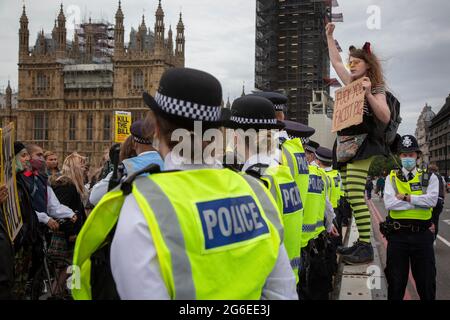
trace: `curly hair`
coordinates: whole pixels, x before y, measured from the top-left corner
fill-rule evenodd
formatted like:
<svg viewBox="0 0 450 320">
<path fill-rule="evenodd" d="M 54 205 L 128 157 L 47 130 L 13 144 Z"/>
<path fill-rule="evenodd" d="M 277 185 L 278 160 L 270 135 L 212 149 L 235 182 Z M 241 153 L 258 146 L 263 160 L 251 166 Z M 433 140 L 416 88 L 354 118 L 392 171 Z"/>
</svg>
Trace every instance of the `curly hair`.
<svg viewBox="0 0 450 320">
<path fill-rule="evenodd" d="M 349 63 L 351 57 L 360 59 L 366 62 L 368 67 L 367 76 L 371 81 L 373 86 L 385 85 L 385 80 L 383 74 L 382 66 L 380 61 L 374 53 L 369 51 L 369 52 L 363 49 L 357 49 L 354 45 L 349 48 L 350 53 L 349 56 Z"/>
</svg>

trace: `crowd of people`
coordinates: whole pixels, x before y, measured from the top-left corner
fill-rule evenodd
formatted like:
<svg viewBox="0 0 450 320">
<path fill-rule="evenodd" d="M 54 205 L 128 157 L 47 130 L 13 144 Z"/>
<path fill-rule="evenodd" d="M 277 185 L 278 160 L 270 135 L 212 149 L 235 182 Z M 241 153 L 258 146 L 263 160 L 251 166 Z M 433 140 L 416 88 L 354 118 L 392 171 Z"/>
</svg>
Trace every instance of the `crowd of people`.
<svg viewBox="0 0 450 320">
<path fill-rule="evenodd" d="M 434 252 L 430 251 L 431 212 L 438 202 L 436 175 L 423 173 L 415 167 L 420 151 L 413 136 L 405 136 L 390 145 L 383 139 L 391 114 L 379 61 L 366 43 L 362 49 L 350 48 L 350 72 L 345 68 L 333 37 L 334 24 L 328 24 L 327 35 L 332 65 L 345 85 L 362 78 L 365 92 L 364 120 L 361 124 L 340 131 L 333 149 L 328 149 L 311 140 L 316 130 L 303 124 L 285 120 L 288 97 L 276 92 L 258 92 L 236 99 L 228 113 L 221 108 L 222 90 L 219 80 L 206 72 L 185 68 L 169 69 L 163 74 L 155 97 L 144 92 L 143 99 L 149 109 L 147 117 L 132 124 L 131 134 L 125 142 L 113 145 L 105 155 L 101 168 L 89 170 L 86 158 L 75 152 L 66 157 L 60 169 L 57 154 L 35 145 L 14 144 L 18 196 L 24 224 L 14 243 L 9 244 L 4 221 L 0 221 L 1 251 L 0 298 L 32 299 L 38 273 L 48 255 L 68 263 L 58 266 L 56 283 L 65 283 L 67 279 L 66 267 L 73 265 L 81 270 L 72 276 L 81 278 L 69 293 L 76 299 L 257 299 L 324 300 L 331 298 L 337 267 L 337 253 L 347 265 L 370 263 L 374 258 L 371 236 L 372 226 L 365 190 L 372 192 L 373 184 L 368 178 L 368 171 L 375 156 L 398 152 L 405 172 L 394 171 L 376 185 L 389 211 L 389 218 L 382 228 L 388 240 L 387 275 L 390 299 L 401 299 L 406 286 L 410 255 L 419 293 L 423 299 L 433 299 L 435 290 Z M 196 144 L 198 136 L 206 137 L 214 128 L 221 132 L 232 132 L 232 143 L 217 149 L 212 148 L 220 139 L 202 139 L 198 146 L 201 151 L 200 158 L 193 149 L 179 151 L 180 143 Z M 342 227 L 350 224 L 350 215 L 355 219 L 360 238 L 350 247 L 342 247 Z M 0 202 L 6 201 L 5 188 L 0 187 Z M 418 243 L 421 251 L 417 253 L 407 251 Z M 257 132 L 257 139 L 248 139 L 248 131 Z M 423 177 L 427 176 L 427 187 L 422 189 Z"/>
</svg>

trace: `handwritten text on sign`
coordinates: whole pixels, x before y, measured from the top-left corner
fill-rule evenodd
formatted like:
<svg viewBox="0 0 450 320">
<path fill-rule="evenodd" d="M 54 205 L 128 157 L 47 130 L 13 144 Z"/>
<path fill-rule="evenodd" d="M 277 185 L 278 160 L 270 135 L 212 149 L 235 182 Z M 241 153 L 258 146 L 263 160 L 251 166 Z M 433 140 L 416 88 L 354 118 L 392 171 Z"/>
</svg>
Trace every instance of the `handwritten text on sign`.
<svg viewBox="0 0 450 320">
<path fill-rule="evenodd" d="M 336 96 L 334 108 L 332 132 L 336 132 L 349 127 L 363 123 L 363 113 L 365 97 L 365 92 L 362 85 L 363 79 L 360 79 L 335 92 Z"/>
</svg>

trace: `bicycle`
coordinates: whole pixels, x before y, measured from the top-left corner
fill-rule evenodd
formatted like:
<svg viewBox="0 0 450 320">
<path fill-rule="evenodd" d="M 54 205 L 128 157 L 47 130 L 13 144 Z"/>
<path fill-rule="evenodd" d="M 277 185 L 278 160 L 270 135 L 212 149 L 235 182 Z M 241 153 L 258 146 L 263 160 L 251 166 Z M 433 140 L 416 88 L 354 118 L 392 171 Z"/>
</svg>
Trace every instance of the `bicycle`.
<svg viewBox="0 0 450 320">
<path fill-rule="evenodd" d="M 52 233 L 40 233 L 40 237 L 42 242 L 43 262 L 35 274 L 31 286 L 31 300 L 71 300 L 71 294 L 69 289 L 66 284 L 68 278 L 67 269 L 71 264 L 70 260 L 50 254 L 47 236 Z M 60 224 L 59 230 L 67 233 L 73 225 L 69 219 L 61 219 L 56 221 Z"/>
</svg>

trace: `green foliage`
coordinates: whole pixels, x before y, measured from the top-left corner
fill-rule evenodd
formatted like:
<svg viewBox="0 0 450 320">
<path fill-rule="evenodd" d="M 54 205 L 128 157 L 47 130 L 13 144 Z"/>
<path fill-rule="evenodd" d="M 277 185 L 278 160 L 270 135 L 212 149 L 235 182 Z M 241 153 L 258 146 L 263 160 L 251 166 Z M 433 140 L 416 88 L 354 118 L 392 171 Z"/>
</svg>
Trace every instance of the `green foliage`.
<svg viewBox="0 0 450 320">
<path fill-rule="evenodd" d="M 377 156 L 372 163 L 372 164 L 369 170 L 369 176 L 373 177 L 376 176 L 387 176 L 391 170 L 392 170 L 400 164 L 400 160 L 396 155 L 394 160 L 393 156 L 386 158 L 382 156 Z"/>
</svg>

